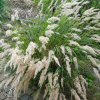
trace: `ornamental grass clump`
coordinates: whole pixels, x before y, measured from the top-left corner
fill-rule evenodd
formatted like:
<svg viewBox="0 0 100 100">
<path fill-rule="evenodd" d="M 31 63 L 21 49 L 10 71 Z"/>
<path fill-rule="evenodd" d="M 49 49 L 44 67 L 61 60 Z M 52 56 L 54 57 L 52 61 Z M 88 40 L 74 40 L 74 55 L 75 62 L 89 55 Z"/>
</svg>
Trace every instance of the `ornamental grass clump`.
<svg viewBox="0 0 100 100">
<path fill-rule="evenodd" d="M 5 88 L 10 85 L 10 91 L 14 90 L 13 91 L 15 100 L 17 100 L 17 99 L 22 91 L 26 92 L 28 88 L 33 87 L 37 87 L 36 92 L 35 90 L 33 94 L 35 94 L 34 97 L 35 100 L 38 100 L 40 95 L 42 94 L 42 99 L 45 100 L 69 100 L 73 99 L 78 100 L 87 100 L 87 92 L 88 83 L 85 78 L 87 78 L 81 73 L 80 68 L 83 63 L 87 63 L 92 64 L 93 71 L 96 77 L 100 80 L 100 44 L 99 46 L 100 37 L 99 33 L 100 27 L 99 28 L 98 24 L 100 21 L 100 15 L 99 17 L 100 12 L 99 9 L 92 8 L 88 9 L 81 14 L 80 15 L 81 9 L 81 8 L 87 4 L 89 2 L 80 1 L 82 2 L 68 2 L 65 0 L 61 0 L 63 1 L 55 7 L 60 7 L 59 15 L 55 16 L 54 15 L 49 17 L 45 15 L 42 15 L 39 20 L 33 20 L 34 26 L 34 27 L 30 26 L 25 30 L 22 26 L 22 28 L 16 36 L 17 37 L 13 36 L 14 33 L 9 35 L 9 37 L 12 37 L 12 42 L 15 41 L 14 45 L 10 44 L 4 40 L 0 40 L 1 45 L 0 46 L 3 49 L 0 55 L 1 60 L 5 61 L 5 65 L 4 69 L 5 73 L 5 80 L 3 80 L 0 86 L 0 87 Z M 45 2 L 45 0 L 41 0 L 38 5 L 43 1 Z M 50 8 L 51 7 L 51 3 L 50 2 L 49 7 Z M 19 41 L 22 44 L 18 44 Z M 57 2 L 53 3 L 56 4 L 57 4 Z M 52 2 L 56 1 L 52 0 Z M 56 13 L 57 9 L 55 12 Z M 36 95 L 35 92 L 37 93 Z"/>
</svg>

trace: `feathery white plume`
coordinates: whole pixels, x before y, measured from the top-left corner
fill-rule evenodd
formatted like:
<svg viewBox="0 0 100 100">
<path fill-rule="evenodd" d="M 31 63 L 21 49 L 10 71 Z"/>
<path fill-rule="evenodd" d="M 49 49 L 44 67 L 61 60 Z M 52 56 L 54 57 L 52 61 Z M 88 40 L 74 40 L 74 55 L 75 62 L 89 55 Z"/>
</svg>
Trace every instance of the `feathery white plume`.
<svg viewBox="0 0 100 100">
<path fill-rule="evenodd" d="M 8 37 L 12 35 L 12 31 L 11 30 L 7 30 L 6 33 L 7 38 Z"/>
<path fill-rule="evenodd" d="M 49 30 L 53 30 L 58 27 L 58 24 L 50 24 L 52 25 L 48 25 L 47 28 Z"/>
<path fill-rule="evenodd" d="M 65 46 L 61 45 L 63 46 L 60 47 L 63 54 L 65 55 Z"/>
<path fill-rule="evenodd" d="M 39 39 L 40 40 L 43 45 L 44 43 L 44 45 L 48 43 L 49 39 L 48 37 L 40 36 Z"/>
<path fill-rule="evenodd" d="M 19 37 L 14 37 L 13 36 L 12 41 L 18 41 L 19 39 Z"/>
<path fill-rule="evenodd" d="M 79 65 L 78 64 L 77 58 L 75 56 L 73 59 L 74 64 L 76 69 L 78 69 Z"/>
<path fill-rule="evenodd" d="M 91 47 L 87 45 L 83 46 L 80 47 L 80 48 L 88 53 L 89 53 L 94 56 L 98 55 L 97 54 L 94 49 L 94 48 Z"/>
<path fill-rule="evenodd" d="M 81 86 L 80 80 L 81 81 L 83 81 L 78 78 L 80 77 L 76 77 L 74 83 L 75 88 L 76 88 L 78 93 L 82 96 L 83 100 L 87 100 L 86 95 L 86 94 L 83 90 Z M 83 83 L 82 82 L 82 84 L 83 84 Z"/>
<path fill-rule="evenodd" d="M 68 56 L 66 55 L 65 54 L 66 66 L 68 68 L 66 68 L 70 77 L 71 77 L 71 67 L 69 63 L 70 63 L 70 60 Z"/>
<path fill-rule="evenodd" d="M 96 58 L 91 57 L 93 56 L 88 55 L 88 57 L 94 66 L 98 68 L 100 71 L 100 63 L 97 62 Z"/>
<path fill-rule="evenodd" d="M 81 100 L 79 96 L 76 91 L 77 90 L 71 89 L 71 92 L 75 99 L 76 100 Z"/>
<path fill-rule="evenodd" d="M 94 73 L 95 75 L 99 80 L 100 82 L 100 75 L 99 71 L 95 68 L 93 68 Z"/>
<path fill-rule="evenodd" d="M 70 47 L 71 46 L 76 46 L 80 47 L 79 43 L 75 41 L 71 40 L 69 42 Z"/>
<path fill-rule="evenodd" d="M 55 33 L 51 30 L 47 30 L 46 32 L 45 30 L 45 35 L 48 37 L 50 37 Z"/>
<path fill-rule="evenodd" d="M 78 32 L 82 32 L 82 30 L 76 28 L 72 28 L 73 31 Z"/>
<path fill-rule="evenodd" d="M 59 22 L 60 20 L 60 18 L 56 17 L 52 16 L 54 17 L 49 18 L 47 21 L 49 24 L 52 23 Z"/>
<path fill-rule="evenodd" d="M 98 11 L 98 9 L 91 8 L 87 10 L 82 14 L 85 16 L 89 16 L 93 15 L 97 13 L 96 11 Z"/>
<path fill-rule="evenodd" d="M 93 35 L 92 35 L 91 39 L 95 41 L 100 43 L 100 36 L 96 34 L 95 34 Z"/>
<path fill-rule="evenodd" d="M 72 52 L 71 48 L 67 46 L 66 49 L 69 55 L 72 56 Z"/>
<path fill-rule="evenodd" d="M 36 68 L 35 73 L 35 75 L 34 78 L 38 73 L 39 72 L 43 69 L 44 66 L 42 62 L 40 61 L 38 61 L 35 65 L 35 70 Z"/>
<path fill-rule="evenodd" d="M 54 55 L 52 57 L 56 63 L 60 66 L 61 66 L 59 61 L 57 57 Z"/>
<path fill-rule="evenodd" d="M 46 49 L 46 46 L 45 45 L 49 42 L 49 38 L 48 37 L 40 36 L 39 39 L 40 40 L 42 44 L 42 48 Z"/>
<path fill-rule="evenodd" d="M 81 38 L 78 34 L 73 33 L 72 32 L 71 37 L 76 40 L 81 40 Z"/>
<path fill-rule="evenodd" d="M 26 54 L 32 55 L 36 52 L 35 51 L 38 47 L 36 43 L 30 42 L 26 50 Z"/>
</svg>

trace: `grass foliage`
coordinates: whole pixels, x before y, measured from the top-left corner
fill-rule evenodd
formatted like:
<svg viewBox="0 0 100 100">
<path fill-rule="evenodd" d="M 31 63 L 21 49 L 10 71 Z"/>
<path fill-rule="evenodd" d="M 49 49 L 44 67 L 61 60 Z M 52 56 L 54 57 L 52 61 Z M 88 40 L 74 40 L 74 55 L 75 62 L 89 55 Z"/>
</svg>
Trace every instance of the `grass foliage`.
<svg viewBox="0 0 100 100">
<path fill-rule="evenodd" d="M 5 80 L 3 80 L 0 86 L 1 88 L 5 88 L 11 84 L 11 90 L 14 90 L 14 96 L 15 100 L 16 100 L 22 91 L 26 92 L 28 88 L 36 87 L 36 91 L 34 91 L 34 99 L 36 100 L 40 99 L 38 98 L 42 93 L 41 100 L 75 100 L 89 100 L 87 94 L 87 86 L 92 87 L 94 84 L 95 76 L 100 81 L 100 72 L 99 74 L 100 68 L 100 37 L 99 33 L 100 29 L 100 13 L 99 9 L 91 8 L 87 8 L 88 2 L 72 2 L 64 0 L 33 0 L 40 10 L 40 11 L 35 19 L 31 19 L 31 23 L 26 24 L 25 22 L 21 20 L 12 22 L 12 24 L 8 25 L 9 29 L 10 30 L 4 31 L 3 39 L 0 40 L 1 48 L 0 58 L 5 63 L 5 67 L 3 67 L 6 75 L 7 73 Z M 82 10 L 83 7 L 86 7 L 86 9 Z"/>
</svg>

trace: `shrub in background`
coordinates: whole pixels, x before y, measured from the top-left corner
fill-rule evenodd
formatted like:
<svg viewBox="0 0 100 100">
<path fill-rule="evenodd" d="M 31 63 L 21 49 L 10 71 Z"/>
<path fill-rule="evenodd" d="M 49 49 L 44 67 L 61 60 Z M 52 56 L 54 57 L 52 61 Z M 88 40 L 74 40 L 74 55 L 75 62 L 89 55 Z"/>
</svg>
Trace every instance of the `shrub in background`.
<svg viewBox="0 0 100 100">
<path fill-rule="evenodd" d="M 4 10 L 5 1 L 4 0 L 0 0 L 0 12 L 2 13 Z"/>
<path fill-rule="evenodd" d="M 9 14 L 8 9 L 9 11 L 8 6 L 8 2 L 10 1 L 6 0 L 0 0 L 0 20 L 3 20 L 4 18 L 7 19 Z"/>
</svg>

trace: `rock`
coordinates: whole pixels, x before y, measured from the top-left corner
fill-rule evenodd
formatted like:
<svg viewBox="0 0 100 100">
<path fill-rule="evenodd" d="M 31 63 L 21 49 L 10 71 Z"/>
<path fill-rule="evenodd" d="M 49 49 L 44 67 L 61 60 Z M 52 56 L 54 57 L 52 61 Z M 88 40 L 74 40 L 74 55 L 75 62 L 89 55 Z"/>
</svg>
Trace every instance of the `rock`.
<svg viewBox="0 0 100 100">
<path fill-rule="evenodd" d="M 29 96 L 27 95 L 23 95 L 25 96 L 22 96 L 20 100 L 29 100 Z"/>
<path fill-rule="evenodd" d="M 0 100 L 4 100 L 6 98 L 3 92 L 1 92 L 0 95 Z"/>
<path fill-rule="evenodd" d="M 37 11 L 35 7 L 33 7 L 33 3 L 32 0 L 12 0 L 10 1 L 11 11 L 12 13 L 11 13 L 11 19 L 13 21 L 16 20 L 16 16 L 17 16 L 17 19 L 21 20 L 20 19 L 29 19 L 29 18 L 34 18 L 37 15 Z M 17 12 L 17 13 L 14 13 Z M 16 11 L 16 10 L 18 10 Z M 33 9 L 34 8 L 34 9 Z"/>
<path fill-rule="evenodd" d="M 33 89 L 28 89 L 26 92 L 27 95 L 32 95 L 33 91 Z"/>
<path fill-rule="evenodd" d="M 4 25 L 2 27 L 3 30 L 7 31 L 9 28 L 8 26 Z"/>
<path fill-rule="evenodd" d="M 31 6 L 33 4 L 32 0 L 23 0 L 27 6 Z"/>
<path fill-rule="evenodd" d="M 14 100 L 14 98 L 7 98 L 4 100 Z"/>
<path fill-rule="evenodd" d="M 5 24 L 7 25 L 4 25 L 3 24 L 2 29 L 6 31 L 13 28 L 14 27 L 10 24 Z"/>
<path fill-rule="evenodd" d="M 4 78 L 4 77 L 3 73 L 2 75 L 0 71 L 0 80 L 1 82 Z"/>
</svg>

